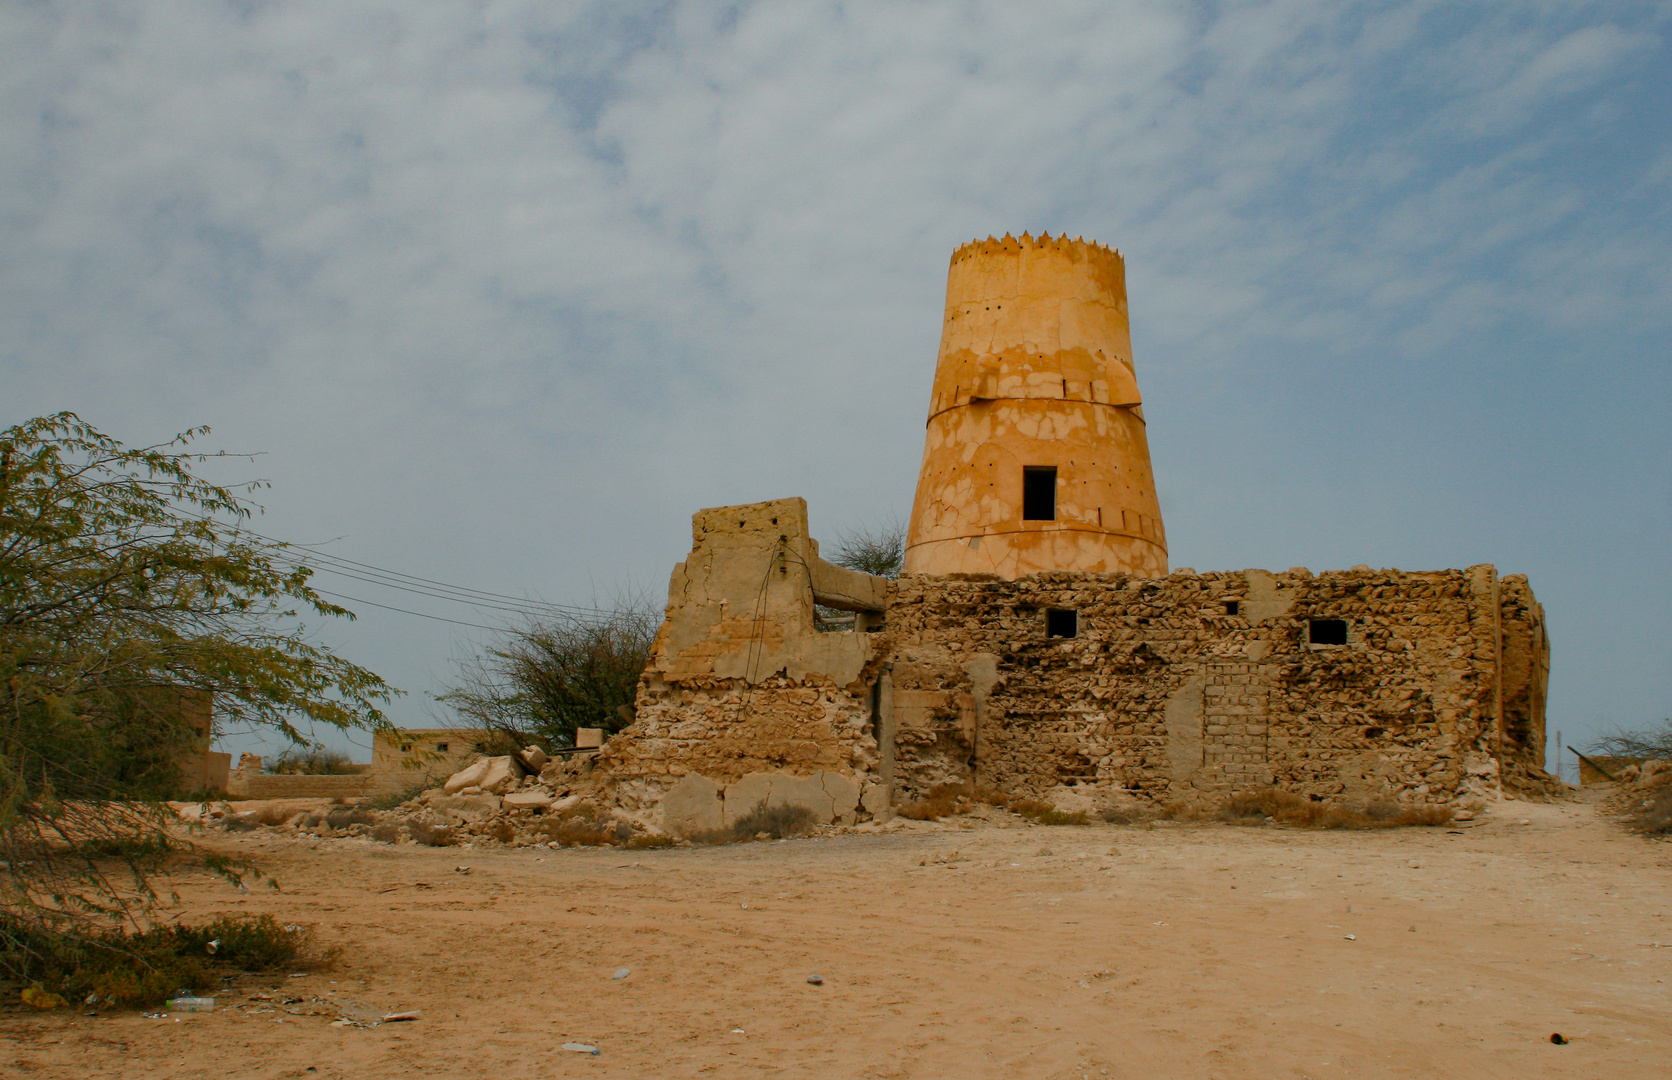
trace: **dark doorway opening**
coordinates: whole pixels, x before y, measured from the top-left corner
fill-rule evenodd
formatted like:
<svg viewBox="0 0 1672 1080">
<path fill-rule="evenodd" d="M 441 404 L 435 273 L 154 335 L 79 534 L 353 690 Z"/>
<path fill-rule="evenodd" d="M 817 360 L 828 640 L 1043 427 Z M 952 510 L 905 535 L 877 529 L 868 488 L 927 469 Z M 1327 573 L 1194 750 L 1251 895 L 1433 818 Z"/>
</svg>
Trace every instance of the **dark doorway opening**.
<svg viewBox="0 0 1672 1080">
<path fill-rule="evenodd" d="M 1023 467 L 1023 520 L 1056 520 L 1056 501 L 1057 467 Z"/>
<path fill-rule="evenodd" d="M 1048 609 L 1046 613 L 1046 622 L 1047 636 L 1053 638 L 1073 638 L 1077 636 L 1077 612 L 1073 610 L 1055 609 Z"/>
</svg>

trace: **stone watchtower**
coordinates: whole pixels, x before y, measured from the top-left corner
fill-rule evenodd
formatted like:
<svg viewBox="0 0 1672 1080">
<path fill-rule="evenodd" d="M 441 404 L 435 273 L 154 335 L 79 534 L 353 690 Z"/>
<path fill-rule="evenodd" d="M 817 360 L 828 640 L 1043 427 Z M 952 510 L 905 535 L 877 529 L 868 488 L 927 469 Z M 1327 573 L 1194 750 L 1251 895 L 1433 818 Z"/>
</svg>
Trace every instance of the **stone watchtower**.
<svg viewBox="0 0 1672 1080">
<path fill-rule="evenodd" d="M 904 570 L 926 574 L 993 573 L 1010 581 L 1041 570 L 1121 572 L 1156 578 L 1168 574 L 1166 545 L 1152 473 L 1141 401 L 1132 362 L 1123 259 L 1119 253 L 1094 242 L 1026 235 L 966 243 L 951 258 L 942 338 L 933 387 L 922 467 L 909 528 Z"/>
</svg>

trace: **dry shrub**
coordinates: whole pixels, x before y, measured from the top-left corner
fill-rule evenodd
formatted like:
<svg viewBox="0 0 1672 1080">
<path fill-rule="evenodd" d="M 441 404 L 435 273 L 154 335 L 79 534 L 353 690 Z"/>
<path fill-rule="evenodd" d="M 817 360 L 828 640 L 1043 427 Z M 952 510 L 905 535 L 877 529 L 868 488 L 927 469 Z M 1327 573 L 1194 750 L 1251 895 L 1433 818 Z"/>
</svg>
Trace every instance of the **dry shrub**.
<svg viewBox="0 0 1672 1080">
<path fill-rule="evenodd" d="M 451 827 L 434 825 L 420 821 L 410 821 L 407 825 L 408 831 L 415 842 L 426 846 L 439 847 L 455 846 L 459 841 L 455 832 Z"/>
<path fill-rule="evenodd" d="M 1375 801 L 1360 805 L 1324 804 L 1290 792 L 1269 789 L 1231 794 L 1215 811 L 1170 807 L 1170 816 L 1187 819 L 1209 817 L 1236 824 L 1262 824 L 1269 819 L 1277 823 L 1306 828 L 1362 830 L 1414 826 L 1438 826 L 1451 823 L 1454 811 L 1449 807 L 1432 805 L 1410 806 L 1389 801 Z"/>
<path fill-rule="evenodd" d="M 1635 799 L 1631 807 L 1635 825 L 1639 830 L 1648 835 L 1672 835 L 1672 785 L 1661 786 L 1653 795 Z"/>
<path fill-rule="evenodd" d="M 372 839 L 379 842 L 391 844 L 397 843 L 401 836 L 401 830 L 399 826 L 385 823 L 377 825 L 372 828 L 369 834 Z"/>
<path fill-rule="evenodd" d="M 630 837 L 623 846 L 630 849 L 656 849 L 672 847 L 677 845 L 678 841 L 675 837 L 664 834 L 641 834 Z"/>
<path fill-rule="evenodd" d="M 261 827 L 261 823 L 256 819 L 256 815 L 252 814 L 230 814 L 220 820 L 217 825 L 224 831 L 236 833 L 248 832 Z"/>
<path fill-rule="evenodd" d="M 281 807 L 268 805 L 226 816 L 219 823 L 220 827 L 229 832 L 245 832 L 261 827 L 281 826 L 295 812 Z"/>
<path fill-rule="evenodd" d="M 923 798 L 905 803 L 896 810 L 899 816 L 914 820 L 933 820 L 958 813 L 961 808 L 961 801 L 968 789 L 963 785 L 948 783 L 933 786 Z"/>
<path fill-rule="evenodd" d="M 511 822 L 501 819 L 493 821 L 488 827 L 487 832 L 488 837 L 503 844 L 510 844 L 516 839 L 516 828 Z"/>
<path fill-rule="evenodd" d="M 72 1001 L 108 1006 L 143 1006 L 158 1003 L 181 988 L 197 991 L 214 990 L 226 972 L 269 972 L 331 967 L 336 951 L 319 948 L 309 927 L 279 925 L 271 915 L 254 916 L 223 916 L 201 926 L 162 926 L 130 933 L 110 932 L 78 943 L 52 937 L 8 920 L 0 921 L 0 935 L 15 952 L 22 977 Z"/>
<path fill-rule="evenodd" d="M 324 824 L 333 829 L 344 829 L 351 825 L 360 824 L 368 825 L 375 824 L 376 818 L 374 814 L 362 810 L 345 808 L 331 811 L 324 816 Z"/>
<path fill-rule="evenodd" d="M 556 842 L 565 846 L 606 846 L 625 842 L 633 836 L 631 828 L 622 823 L 606 820 L 601 820 L 585 815 L 566 815 L 543 821 L 536 827 L 537 834 L 544 836 L 548 842 Z"/>
<path fill-rule="evenodd" d="M 763 833 L 774 839 L 781 839 L 804 835 L 813 827 L 814 812 L 805 807 L 788 805 L 768 806 L 764 800 L 753 809 L 735 821 L 730 828 L 733 839 L 743 841 L 756 837 Z"/>
<path fill-rule="evenodd" d="M 1035 823 L 1049 826 L 1084 825 L 1090 822 L 1090 815 L 1083 811 L 1060 811 L 1050 803 L 1042 800 L 1030 798 L 1018 798 L 1003 804 L 1010 811 Z"/>
</svg>

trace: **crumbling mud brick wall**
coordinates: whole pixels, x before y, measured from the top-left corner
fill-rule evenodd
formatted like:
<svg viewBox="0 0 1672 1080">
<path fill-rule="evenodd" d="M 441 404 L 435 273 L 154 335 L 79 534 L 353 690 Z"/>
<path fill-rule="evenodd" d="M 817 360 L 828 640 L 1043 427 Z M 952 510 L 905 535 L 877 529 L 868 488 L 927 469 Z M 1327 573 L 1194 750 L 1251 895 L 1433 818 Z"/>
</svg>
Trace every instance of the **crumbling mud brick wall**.
<svg viewBox="0 0 1672 1080">
<path fill-rule="evenodd" d="M 1210 799 L 1226 792 L 1273 785 L 1323 801 L 1394 798 L 1410 802 L 1446 802 L 1499 791 L 1505 771 L 1541 775 L 1544 685 L 1549 663 L 1541 613 L 1523 577 L 1500 579 L 1489 565 L 1463 571 L 1238 572 L 1198 574 L 1186 569 L 1158 579 L 1087 573 L 1042 573 L 1014 581 L 975 575 L 905 575 L 894 587 L 887 613 L 896 801 L 946 781 L 971 782 L 1016 794 L 1082 787 L 1151 800 Z"/>
<path fill-rule="evenodd" d="M 634 723 L 611 739 L 599 756 L 598 780 L 616 803 L 630 809 L 661 809 L 663 824 L 677 832 L 719 828 L 763 802 L 805 800 L 821 820 L 854 820 L 875 785 L 879 765 L 874 688 L 881 662 L 871 630 L 886 606 L 887 581 L 827 564 L 808 533 L 805 501 L 798 498 L 700 511 L 693 519 L 693 550 L 671 576 L 667 610 L 636 695 Z M 856 612 L 854 630 L 824 633 L 815 622 L 815 604 Z"/>
</svg>

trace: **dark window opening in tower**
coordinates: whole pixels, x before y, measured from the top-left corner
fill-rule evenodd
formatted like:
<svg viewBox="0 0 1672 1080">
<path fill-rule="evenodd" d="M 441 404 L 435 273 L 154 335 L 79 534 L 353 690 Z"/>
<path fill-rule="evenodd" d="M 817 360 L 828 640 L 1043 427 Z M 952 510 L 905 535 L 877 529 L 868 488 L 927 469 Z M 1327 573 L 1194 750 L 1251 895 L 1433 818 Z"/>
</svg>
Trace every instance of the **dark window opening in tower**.
<svg viewBox="0 0 1672 1080">
<path fill-rule="evenodd" d="M 1048 609 L 1046 613 L 1046 622 L 1047 636 L 1053 638 L 1073 638 L 1077 636 L 1077 612 L 1073 610 L 1055 609 Z"/>
<path fill-rule="evenodd" d="M 1348 641 L 1348 626 L 1346 620 L 1334 619 L 1312 619 L 1309 623 L 1309 643 L 1316 645 L 1346 645 Z"/>
<path fill-rule="evenodd" d="M 1057 467 L 1023 467 L 1023 520 L 1047 521 L 1056 519 Z"/>
</svg>

